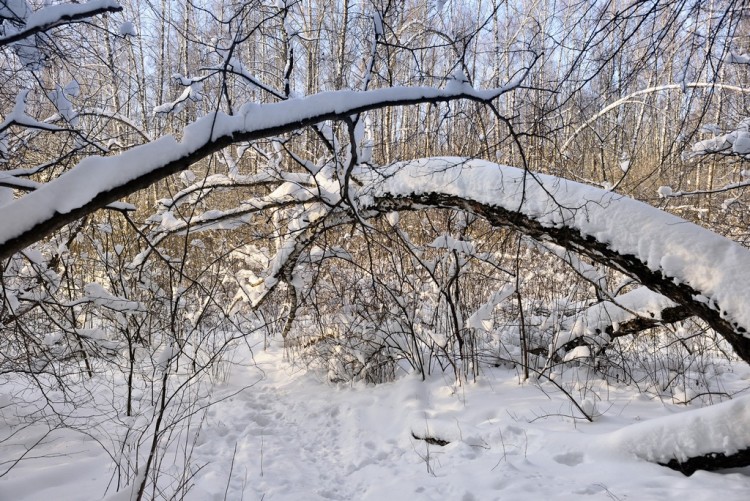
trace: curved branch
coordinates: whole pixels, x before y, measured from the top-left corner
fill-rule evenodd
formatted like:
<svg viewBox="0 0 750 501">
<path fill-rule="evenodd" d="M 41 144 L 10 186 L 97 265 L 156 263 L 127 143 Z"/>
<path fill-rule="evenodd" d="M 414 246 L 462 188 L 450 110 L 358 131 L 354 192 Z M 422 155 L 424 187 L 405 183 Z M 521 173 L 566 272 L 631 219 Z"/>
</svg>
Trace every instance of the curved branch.
<svg viewBox="0 0 750 501">
<path fill-rule="evenodd" d="M 378 211 L 415 210 L 428 207 L 462 209 L 482 217 L 495 226 L 508 226 L 541 242 L 552 242 L 597 262 L 620 271 L 668 298 L 681 307 L 678 316 L 691 315 L 699 317 L 727 340 L 740 358 L 750 363 L 750 314 L 747 310 L 742 292 L 750 282 L 750 250 L 724 237 L 643 203 L 595 188 L 549 176 L 535 175 L 516 169 L 476 160 L 441 158 L 398 164 L 376 175 L 381 179 L 373 190 L 373 209 Z"/>
<path fill-rule="evenodd" d="M 443 90 L 423 87 L 387 88 L 362 92 L 348 91 L 326 92 L 303 98 L 269 104 L 244 106 L 240 114 L 232 116 L 216 112 L 200 119 L 185 129 L 182 142 L 178 143 L 172 136 L 163 137 L 150 143 L 135 147 L 119 155 L 107 158 L 94 156 L 85 159 L 72 169 L 39 189 L 1 208 L 0 215 L 0 259 L 8 257 L 19 250 L 43 238 L 66 224 L 182 170 L 204 158 L 234 143 L 276 136 L 328 120 L 341 120 L 351 115 L 380 108 L 466 99 L 486 103 L 518 87 L 522 79 L 522 75 L 506 86 L 490 90 L 476 90 L 468 86 Z"/>
<path fill-rule="evenodd" d="M 671 90 L 683 90 L 687 88 L 706 88 L 728 90 L 743 93 L 750 93 L 750 88 L 716 83 L 694 82 L 693 83 L 677 84 L 671 84 L 651 87 L 634 92 L 609 104 L 587 120 L 570 135 L 563 144 L 560 151 L 564 154 L 570 144 L 578 135 L 583 130 L 600 117 L 620 106 L 627 103 L 638 96 L 659 92 Z"/>
</svg>

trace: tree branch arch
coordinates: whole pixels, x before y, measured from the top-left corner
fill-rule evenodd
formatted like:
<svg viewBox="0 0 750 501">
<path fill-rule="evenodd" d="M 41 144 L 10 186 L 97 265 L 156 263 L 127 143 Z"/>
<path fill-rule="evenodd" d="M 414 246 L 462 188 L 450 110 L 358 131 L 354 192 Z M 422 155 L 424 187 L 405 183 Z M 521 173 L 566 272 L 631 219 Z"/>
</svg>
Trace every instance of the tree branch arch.
<svg viewBox="0 0 750 501">
<path fill-rule="evenodd" d="M 373 208 L 379 211 L 413 210 L 430 207 L 464 210 L 486 219 L 493 226 L 510 227 L 538 241 L 551 242 L 625 274 L 678 304 L 682 315 L 696 315 L 727 340 L 739 357 L 750 364 L 750 326 L 740 298 L 732 299 L 732 292 L 747 285 L 748 274 L 740 269 L 750 265 L 750 251 L 726 238 L 640 202 L 602 190 L 569 181 L 531 173 L 482 161 L 461 159 L 428 159 L 391 166 L 380 185 L 376 187 Z M 638 213 L 630 222 L 623 219 L 622 225 L 644 230 L 639 240 L 626 246 L 606 223 L 607 218 L 622 216 L 630 212 Z M 640 249 L 649 238 L 663 238 L 651 248 Z M 480 188 L 483 179 L 486 189 L 470 193 L 469 188 Z M 702 239 L 704 244 L 694 245 L 696 237 Z M 569 204 L 577 200 L 575 207 Z"/>
</svg>

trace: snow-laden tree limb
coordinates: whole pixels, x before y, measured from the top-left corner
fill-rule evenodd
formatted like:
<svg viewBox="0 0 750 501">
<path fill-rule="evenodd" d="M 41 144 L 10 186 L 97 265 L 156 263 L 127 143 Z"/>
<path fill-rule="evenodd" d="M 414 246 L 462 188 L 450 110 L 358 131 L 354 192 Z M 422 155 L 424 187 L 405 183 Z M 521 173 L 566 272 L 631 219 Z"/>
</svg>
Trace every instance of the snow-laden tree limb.
<svg viewBox="0 0 750 501">
<path fill-rule="evenodd" d="M 85 19 L 109 12 L 119 12 L 123 9 L 116 0 L 91 0 L 84 3 L 70 3 L 47 6 L 34 12 L 23 20 L 22 27 L 16 31 L 11 32 L 0 38 L 0 47 L 22 40 L 36 34 L 45 32 L 56 27 Z"/>
<path fill-rule="evenodd" d="M 563 319 L 560 331 L 556 336 L 551 347 L 551 355 L 561 350 L 567 351 L 582 344 L 593 345 L 600 349 L 604 348 L 615 338 L 632 334 L 636 334 L 659 325 L 668 324 L 684 320 L 692 315 L 688 309 L 645 287 L 640 287 L 626 293 L 597 303 L 570 317 Z"/>
<path fill-rule="evenodd" d="M 13 109 L 0 124 L 0 134 L 12 125 L 16 125 L 28 128 L 43 130 L 51 132 L 59 132 L 67 130 L 54 125 L 39 121 L 26 114 L 26 100 L 30 90 L 22 90 L 18 95 Z"/>
<path fill-rule="evenodd" d="M 693 157 L 710 155 L 733 156 L 739 157 L 746 160 L 750 158 L 750 118 L 746 118 L 739 123 L 735 129 L 725 134 L 721 134 L 709 139 L 700 141 L 693 145 L 691 153 Z"/>
<path fill-rule="evenodd" d="M 467 85 L 443 90 L 429 87 L 395 87 L 362 92 L 348 91 L 326 92 L 303 98 L 268 104 L 246 104 L 236 116 L 215 112 L 196 121 L 184 130 L 183 139 L 179 142 L 172 136 L 166 136 L 112 157 L 93 156 L 85 159 L 72 169 L 39 189 L 22 197 L 0 209 L 0 258 L 4 258 L 40 239 L 68 223 L 184 169 L 215 152 L 234 143 L 276 136 L 328 120 L 341 120 L 351 115 L 379 108 L 465 99 L 487 103 L 519 86 L 527 72 L 522 72 L 510 83 L 500 88 L 488 90 L 476 90 Z"/>
<path fill-rule="evenodd" d="M 746 306 L 745 291 L 750 281 L 750 250 L 722 236 L 636 200 L 585 185 L 550 176 L 532 174 L 526 171 L 482 161 L 453 158 L 437 158 L 397 164 L 383 171 L 360 173 L 358 179 L 374 186 L 368 194 L 377 210 L 411 210 L 430 207 L 463 209 L 483 217 L 492 225 L 511 227 L 537 240 L 554 243 L 626 274 L 685 308 L 690 314 L 700 317 L 727 340 L 742 359 L 750 363 L 750 311 Z"/>
<path fill-rule="evenodd" d="M 645 287 L 638 287 L 623 294 L 610 290 L 606 276 L 600 267 L 586 263 L 576 254 L 551 243 L 540 243 L 539 247 L 561 259 L 581 277 L 594 287 L 598 302 L 557 321 L 559 328 L 550 349 L 550 358 L 554 358 L 560 350 L 566 352 L 582 345 L 593 345 L 599 351 L 603 351 L 614 338 L 638 333 L 660 325 L 678 322 L 692 316 L 688 310 L 660 294 Z"/>
</svg>

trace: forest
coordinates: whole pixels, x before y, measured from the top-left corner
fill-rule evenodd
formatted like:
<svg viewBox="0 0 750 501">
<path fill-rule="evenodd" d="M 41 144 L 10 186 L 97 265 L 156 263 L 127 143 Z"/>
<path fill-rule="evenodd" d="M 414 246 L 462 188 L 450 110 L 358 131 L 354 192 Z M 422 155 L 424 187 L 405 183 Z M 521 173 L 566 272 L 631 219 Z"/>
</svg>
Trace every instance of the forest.
<svg viewBox="0 0 750 501">
<path fill-rule="evenodd" d="M 686 495 L 743 499 L 750 488 L 750 221 L 750 6 L 738 0 L 0 0 L 0 499 L 436 499 L 515 499 L 525 492 L 545 499 L 679 499 Z M 273 441 L 276 434 L 300 445 L 301 457 Z M 514 479 L 544 477 L 547 487 L 530 487 Z M 626 486 L 617 468 L 642 479 Z"/>
</svg>

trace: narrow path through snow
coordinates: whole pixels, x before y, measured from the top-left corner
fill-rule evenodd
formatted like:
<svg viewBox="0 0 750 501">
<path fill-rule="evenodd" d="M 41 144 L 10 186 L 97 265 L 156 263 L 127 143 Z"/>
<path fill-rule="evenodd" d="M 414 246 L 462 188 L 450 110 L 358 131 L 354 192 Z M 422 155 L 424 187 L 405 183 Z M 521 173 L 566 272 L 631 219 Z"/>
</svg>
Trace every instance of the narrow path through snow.
<svg viewBox="0 0 750 501">
<path fill-rule="evenodd" d="M 348 478 L 357 466 L 351 462 L 361 455 L 363 433 L 352 405 L 332 396 L 336 390 L 317 380 L 311 374 L 297 371 L 276 359 L 259 355 L 259 368 L 240 369 L 251 378 L 262 378 L 258 383 L 234 396 L 226 405 L 219 405 L 211 410 L 195 457 L 208 464 L 207 470 L 217 486 L 229 479 L 230 468 L 229 492 L 244 493 L 246 498 L 263 497 L 268 498 L 349 500 L 361 497 L 363 487 Z M 233 468 L 230 462 L 236 445 Z M 269 358 L 269 363 L 264 365 L 264 358 Z M 234 382 L 239 376 L 235 371 Z"/>
<path fill-rule="evenodd" d="M 236 368 L 225 390 L 253 385 L 210 410 L 193 458 L 196 465 L 204 465 L 189 499 L 238 500 L 401 500 L 456 499 L 469 501 L 491 499 L 605 499 L 714 500 L 719 492 L 723 501 L 745 501 L 750 490 L 750 472 L 718 473 L 699 472 L 690 477 L 602 446 L 598 436 L 639 420 L 680 411 L 633 394 L 630 390 L 609 389 L 614 402 L 607 415 L 593 424 L 572 422 L 570 405 L 562 395 L 551 394 L 551 399 L 532 385 L 520 385 L 510 372 L 484 375 L 482 382 L 457 389 L 439 375 L 426 383 L 413 376 L 380 386 L 334 385 L 282 361 L 279 349 L 256 354 L 257 367 Z M 432 435 L 452 442 L 443 448 L 414 439 L 412 435 Z"/>
</svg>

